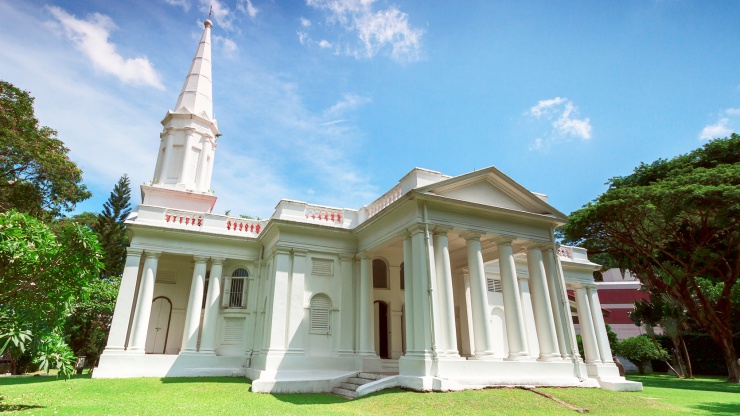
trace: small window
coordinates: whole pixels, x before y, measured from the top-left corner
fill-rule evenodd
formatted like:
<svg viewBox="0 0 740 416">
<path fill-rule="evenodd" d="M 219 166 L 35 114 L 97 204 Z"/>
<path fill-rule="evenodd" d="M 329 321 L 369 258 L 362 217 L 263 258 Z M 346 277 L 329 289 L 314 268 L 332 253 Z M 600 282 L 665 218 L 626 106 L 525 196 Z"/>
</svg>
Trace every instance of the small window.
<svg viewBox="0 0 740 416">
<path fill-rule="evenodd" d="M 247 270 L 243 268 L 239 268 L 233 272 L 230 278 L 230 282 L 226 282 L 225 286 L 224 301 L 224 306 L 232 308 L 238 308 L 246 306 L 246 294 L 245 292 L 248 274 Z"/>
<path fill-rule="evenodd" d="M 495 292 L 502 293 L 502 289 L 501 280 L 487 279 L 487 290 L 490 292 Z"/>
<path fill-rule="evenodd" d="M 379 259 L 375 259 L 372 263 L 373 279 L 373 287 L 377 289 L 389 289 L 388 273 L 388 269 L 386 264 L 383 260 Z"/>
<path fill-rule="evenodd" d="M 331 301 L 327 295 L 323 294 L 318 294 L 313 296 L 310 303 L 310 333 L 317 334 L 331 334 L 331 329 L 330 323 L 331 321 L 331 307 L 332 309 Z"/>
</svg>

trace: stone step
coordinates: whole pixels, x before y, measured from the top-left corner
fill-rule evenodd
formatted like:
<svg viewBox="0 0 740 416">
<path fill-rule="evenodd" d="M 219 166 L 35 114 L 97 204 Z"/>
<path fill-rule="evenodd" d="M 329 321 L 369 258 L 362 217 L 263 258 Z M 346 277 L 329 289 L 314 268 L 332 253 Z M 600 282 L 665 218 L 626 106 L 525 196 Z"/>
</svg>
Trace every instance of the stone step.
<svg viewBox="0 0 740 416">
<path fill-rule="evenodd" d="M 349 399 L 353 399 L 357 397 L 357 393 L 353 390 L 349 390 L 342 388 L 337 387 L 332 390 L 332 393 Z"/>
<path fill-rule="evenodd" d="M 350 383 L 358 385 L 358 386 L 374 381 L 375 379 L 364 378 L 356 377 L 350 377 L 347 382 Z"/>
<path fill-rule="evenodd" d="M 371 373 L 362 372 L 356 377 L 361 378 L 363 378 L 372 381 L 377 380 L 384 377 L 385 376 L 377 374 Z"/>
<path fill-rule="evenodd" d="M 348 382 L 342 382 L 344 383 L 340 383 L 340 388 L 342 388 L 353 391 L 356 391 L 357 389 L 361 384 L 359 384 Z"/>
</svg>

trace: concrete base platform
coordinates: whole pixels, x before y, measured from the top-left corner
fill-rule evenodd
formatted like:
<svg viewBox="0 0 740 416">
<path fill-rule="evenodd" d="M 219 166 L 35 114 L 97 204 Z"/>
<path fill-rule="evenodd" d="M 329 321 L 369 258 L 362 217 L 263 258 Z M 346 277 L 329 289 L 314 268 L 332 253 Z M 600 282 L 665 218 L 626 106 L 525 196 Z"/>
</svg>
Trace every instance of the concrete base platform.
<svg viewBox="0 0 740 416">
<path fill-rule="evenodd" d="M 93 378 L 179 377 L 244 376 L 247 363 L 247 356 L 219 356 L 204 354 L 174 355 L 121 353 L 105 353 L 101 355 L 98 367 L 93 372 Z"/>
</svg>

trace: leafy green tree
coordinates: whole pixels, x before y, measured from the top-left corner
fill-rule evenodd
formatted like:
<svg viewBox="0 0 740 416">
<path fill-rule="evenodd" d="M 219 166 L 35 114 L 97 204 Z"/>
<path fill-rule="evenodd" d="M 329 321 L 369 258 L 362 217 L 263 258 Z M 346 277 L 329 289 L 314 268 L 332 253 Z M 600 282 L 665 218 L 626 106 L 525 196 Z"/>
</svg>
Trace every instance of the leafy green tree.
<svg viewBox="0 0 740 416">
<path fill-rule="evenodd" d="M 40 126 L 34 114 L 33 99 L 28 92 L 20 90 L 8 82 L 0 80 L 0 213 L 14 209 L 42 218 L 54 217 L 65 211 L 71 211 L 77 203 L 90 197 L 90 193 L 82 182 L 82 172 L 67 155 L 69 150 L 57 136 L 57 132 L 48 127 Z"/>
<path fill-rule="evenodd" d="M 71 314 L 66 321 L 64 331 L 66 341 L 77 356 L 85 356 L 88 363 L 94 364 L 97 360 L 105 347 L 120 283 L 120 277 L 110 277 L 96 280 L 90 284 L 88 295 L 77 302 Z"/>
<path fill-rule="evenodd" d="M 584 246 L 592 253 L 610 255 L 623 268 L 631 269 L 649 290 L 666 294 L 673 298 L 702 329 L 708 333 L 721 348 L 728 370 L 728 381 L 740 382 L 740 368 L 732 341 L 734 322 L 737 318 L 732 297 L 736 293 L 740 274 L 740 135 L 734 134 L 729 138 L 713 140 L 704 146 L 685 155 L 638 166 L 631 175 L 610 179 L 607 191 L 596 199 L 570 215 L 570 220 L 559 232 L 565 243 Z"/>
<path fill-rule="evenodd" d="M 617 348 L 617 353 L 632 362 L 636 365 L 640 374 L 644 374 L 645 368 L 652 360 L 656 360 L 667 354 L 659 345 L 657 346 L 646 336 L 641 335 L 619 341 Z"/>
<path fill-rule="evenodd" d="M 0 213 L 0 300 L 0 347 L 4 351 L 9 349 L 14 357 L 30 356 L 43 366 L 56 365 L 62 374 L 66 374 L 72 364 L 69 360 L 73 358 L 60 343 L 61 330 L 73 304 L 79 299 L 83 299 L 88 295 L 90 284 L 98 279 L 102 257 L 99 244 L 94 234 L 89 228 L 72 223 L 60 228 L 57 234 L 53 233 L 47 225 L 27 214 L 11 211 L 6 213 Z"/>
<path fill-rule="evenodd" d="M 105 204 L 102 212 L 98 217 L 96 224 L 93 226 L 93 230 L 97 233 L 105 254 L 104 262 L 103 277 L 121 276 L 124 267 L 126 255 L 126 247 L 128 243 L 124 225 L 125 220 L 131 212 L 130 199 L 130 182 L 128 177 L 125 173 L 118 181 Z"/>
</svg>

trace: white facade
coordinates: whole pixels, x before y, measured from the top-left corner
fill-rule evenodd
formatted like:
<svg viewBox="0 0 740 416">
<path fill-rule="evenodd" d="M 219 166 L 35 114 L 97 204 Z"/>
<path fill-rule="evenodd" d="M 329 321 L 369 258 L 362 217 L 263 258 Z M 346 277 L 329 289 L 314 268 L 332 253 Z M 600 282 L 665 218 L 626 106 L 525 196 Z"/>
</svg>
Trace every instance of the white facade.
<svg viewBox="0 0 740 416">
<path fill-rule="evenodd" d="M 326 392 L 361 371 L 389 375 L 379 386 L 398 385 L 418 390 L 453 390 L 495 385 L 585 386 L 625 390 L 641 389 L 641 385 L 620 378 L 610 352 L 592 273 L 598 266 L 589 262 L 584 249 L 556 246 L 552 229 L 567 218 L 545 202 L 546 196 L 531 193 L 493 167 L 454 177 L 423 169 L 412 169 L 392 190 L 361 209 L 339 209 L 282 199 L 269 220 L 253 220 L 210 213 L 216 198 L 209 189 L 218 129 L 211 113 L 210 21 L 206 21 L 204 33 L 175 110 L 166 114 L 153 183 L 142 187 L 143 202 L 127 221 L 131 242 L 108 342 L 93 377 L 142 377 L 236 375 L 250 377 L 255 392 Z M 575 333 L 566 292 L 574 289 L 586 352 L 585 363 L 575 346 Z"/>
</svg>

